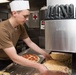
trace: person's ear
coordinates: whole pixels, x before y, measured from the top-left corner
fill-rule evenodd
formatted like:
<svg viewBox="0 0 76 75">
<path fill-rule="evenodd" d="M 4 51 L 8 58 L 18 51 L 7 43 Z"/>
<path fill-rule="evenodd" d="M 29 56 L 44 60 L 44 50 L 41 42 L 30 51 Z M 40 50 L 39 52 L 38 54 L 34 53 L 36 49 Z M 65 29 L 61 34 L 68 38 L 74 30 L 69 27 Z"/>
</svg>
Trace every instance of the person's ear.
<svg viewBox="0 0 76 75">
<path fill-rule="evenodd" d="M 16 16 L 17 14 L 16 10 L 15 12 L 14 10 L 12 13 L 13 16 Z"/>
</svg>

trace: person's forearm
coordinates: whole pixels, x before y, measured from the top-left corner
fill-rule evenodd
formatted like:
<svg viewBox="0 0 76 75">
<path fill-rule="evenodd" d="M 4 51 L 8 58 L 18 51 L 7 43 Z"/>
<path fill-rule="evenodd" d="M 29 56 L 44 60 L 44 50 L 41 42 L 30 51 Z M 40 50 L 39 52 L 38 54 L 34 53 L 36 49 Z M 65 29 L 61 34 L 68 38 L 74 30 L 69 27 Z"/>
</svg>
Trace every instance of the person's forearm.
<svg viewBox="0 0 76 75">
<path fill-rule="evenodd" d="M 37 45 L 33 42 L 32 42 L 30 38 L 28 36 L 28 38 L 23 40 L 31 49 L 45 56 L 45 57 L 49 57 L 48 53 L 46 52 L 44 52 L 46 51 L 42 49 Z"/>
<path fill-rule="evenodd" d="M 46 55 L 47 53 L 37 45 L 35 43 L 31 42 L 29 45 L 30 48 L 35 51 L 43 55 Z"/>
<path fill-rule="evenodd" d="M 23 56 L 16 55 L 18 56 L 14 56 L 16 57 L 12 59 L 13 61 L 14 62 L 23 66 L 32 67 L 38 69 L 41 64 L 33 62 L 22 57 Z"/>
<path fill-rule="evenodd" d="M 41 72 L 39 73 L 43 73 L 48 70 L 47 69 L 43 64 L 42 64 L 34 62 L 24 58 L 21 56 L 16 56 L 15 59 L 12 59 L 14 62 L 23 66 L 31 67 L 37 69 L 39 71 Z"/>
</svg>

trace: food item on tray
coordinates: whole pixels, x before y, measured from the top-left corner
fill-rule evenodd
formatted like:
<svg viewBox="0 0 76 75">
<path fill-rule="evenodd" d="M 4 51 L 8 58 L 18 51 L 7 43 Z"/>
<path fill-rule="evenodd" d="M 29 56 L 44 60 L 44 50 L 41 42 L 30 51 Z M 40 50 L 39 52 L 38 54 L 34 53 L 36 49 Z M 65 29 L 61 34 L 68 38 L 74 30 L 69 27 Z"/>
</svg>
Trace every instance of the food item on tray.
<svg viewBox="0 0 76 75">
<path fill-rule="evenodd" d="M 62 53 L 57 52 L 53 52 L 49 55 L 55 60 L 61 61 L 65 61 L 72 58 L 72 54 Z"/>
<path fill-rule="evenodd" d="M 18 75 L 22 75 L 20 74 L 15 74 Z"/>
<path fill-rule="evenodd" d="M 39 73 L 35 73 L 34 75 L 41 75 Z"/>
<path fill-rule="evenodd" d="M 2 71 L 0 71 L 0 75 L 10 75 L 10 73 Z"/>
<path fill-rule="evenodd" d="M 48 60 L 50 61 L 47 61 L 43 63 L 49 70 L 54 71 L 59 71 L 64 73 L 68 73 L 68 75 L 71 75 L 72 71 L 71 69 L 66 66 L 62 63 L 58 61 L 52 60 Z"/>
<path fill-rule="evenodd" d="M 66 73 L 58 71 L 53 71 L 49 70 L 51 71 L 47 71 L 48 75 L 68 75 L 68 73 Z M 44 75 L 39 73 L 38 73 L 36 73 L 34 74 L 32 75 Z M 43 73 L 45 74 L 45 75 L 47 74 Z"/>
<path fill-rule="evenodd" d="M 27 59 L 35 62 L 39 62 L 40 59 L 38 55 L 34 54 L 26 54 L 22 56 Z"/>
</svg>

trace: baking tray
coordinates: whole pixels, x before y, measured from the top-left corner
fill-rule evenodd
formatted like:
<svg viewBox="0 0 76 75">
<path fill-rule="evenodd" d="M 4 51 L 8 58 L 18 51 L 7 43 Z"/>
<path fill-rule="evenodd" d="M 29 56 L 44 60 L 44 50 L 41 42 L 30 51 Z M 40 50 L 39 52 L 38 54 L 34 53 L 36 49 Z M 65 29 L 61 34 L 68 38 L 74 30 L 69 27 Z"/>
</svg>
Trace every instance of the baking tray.
<svg viewBox="0 0 76 75">
<path fill-rule="evenodd" d="M 40 59 L 38 63 L 42 63 L 45 59 L 44 56 L 36 52 L 30 48 L 28 49 L 27 50 L 20 53 L 19 55 L 21 55 L 21 56 L 25 54 L 34 54 L 38 55 Z"/>
</svg>

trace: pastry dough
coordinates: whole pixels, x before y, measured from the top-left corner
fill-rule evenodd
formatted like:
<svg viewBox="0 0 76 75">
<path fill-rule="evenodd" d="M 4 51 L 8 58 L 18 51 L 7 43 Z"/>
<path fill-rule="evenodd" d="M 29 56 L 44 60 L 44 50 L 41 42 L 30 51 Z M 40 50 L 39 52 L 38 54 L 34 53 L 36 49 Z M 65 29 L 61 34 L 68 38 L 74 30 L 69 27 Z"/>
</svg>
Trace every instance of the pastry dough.
<svg viewBox="0 0 76 75">
<path fill-rule="evenodd" d="M 0 71 L 0 75 L 10 75 L 10 73 L 2 71 Z"/>
<path fill-rule="evenodd" d="M 57 52 L 53 52 L 49 55 L 55 60 L 60 61 L 65 61 L 72 58 L 72 54 L 61 53 Z"/>
<path fill-rule="evenodd" d="M 45 61 L 47 62 L 43 63 L 49 70 L 54 71 L 60 71 L 65 73 L 69 73 L 67 74 L 71 75 L 71 73 L 72 73 L 70 69 L 62 63 L 58 61 L 52 60 L 48 60 L 50 61 Z"/>
<path fill-rule="evenodd" d="M 34 75 L 41 75 L 39 73 L 35 73 Z"/>
</svg>

